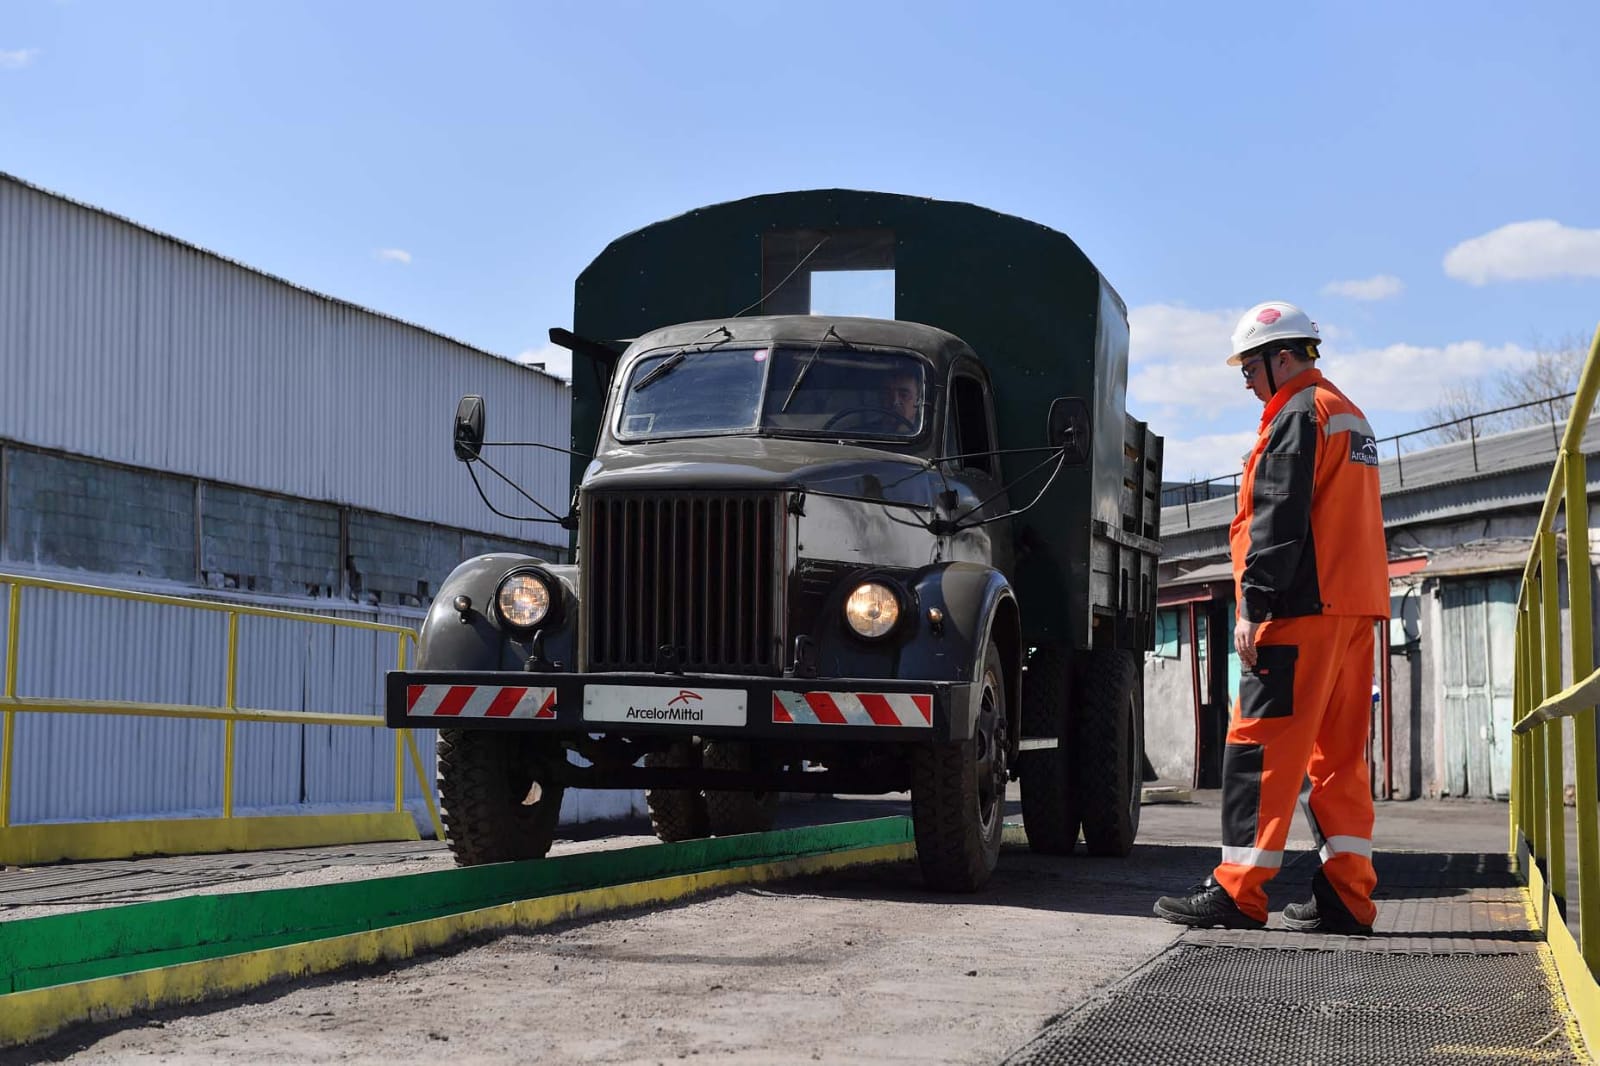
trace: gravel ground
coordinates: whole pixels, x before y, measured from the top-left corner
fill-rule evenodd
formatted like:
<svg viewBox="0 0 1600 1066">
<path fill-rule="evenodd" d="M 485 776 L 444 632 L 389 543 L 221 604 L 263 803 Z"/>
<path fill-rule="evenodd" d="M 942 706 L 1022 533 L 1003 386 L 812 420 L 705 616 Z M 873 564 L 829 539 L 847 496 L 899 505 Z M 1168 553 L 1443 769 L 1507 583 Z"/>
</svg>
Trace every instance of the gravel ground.
<svg viewBox="0 0 1600 1066">
<path fill-rule="evenodd" d="M 685 903 L 473 943 L 404 963 L 280 985 L 224 1002 L 76 1029 L 13 1056 L 19 1061 L 212 1063 L 389 1063 L 441 1058 L 470 1063 L 665 1063 L 688 1060 L 751 1063 L 994 1063 L 1027 1042 L 1049 1021 L 1171 945 L 1180 930 L 1150 917 L 1151 900 L 1199 879 L 1215 860 L 1218 820 L 1216 793 L 1201 793 L 1197 803 L 1147 806 L 1140 847 L 1127 859 L 1052 858 L 1008 848 L 991 886 L 970 897 L 926 893 L 912 863 L 871 867 L 700 898 Z M 1504 805 L 1415 803 L 1379 807 L 1379 845 L 1406 851 L 1504 851 Z M 617 846 L 638 841 L 574 842 L 571 847 Z"/>
</svg>

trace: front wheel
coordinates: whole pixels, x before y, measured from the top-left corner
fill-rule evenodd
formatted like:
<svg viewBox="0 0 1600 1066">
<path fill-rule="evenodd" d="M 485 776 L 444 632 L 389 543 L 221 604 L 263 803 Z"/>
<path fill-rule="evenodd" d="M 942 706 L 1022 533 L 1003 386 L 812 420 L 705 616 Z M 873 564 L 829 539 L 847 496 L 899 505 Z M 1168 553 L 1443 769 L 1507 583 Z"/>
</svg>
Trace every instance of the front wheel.
<svg viewBox="0 0 1600 1066">
<path fill-rule="evenodd" d="M 913 754 L 912 810 L 918 861 L 926 884 L 937 891 L 974 892 L 988 882 L 997 864 L 1001 844 L 1007 779 L 1007 700 L 999 651 L 991 641 L 986 649 L 981 677 L 979 715 L 972 739 L 918 747 Z"/>
<path fill-rule="evenodd" d="M 460 867 L 544 857 L 552 844 L 561 806 L 562 789 L 537 781 L 538 751 L 532 739 L 512 733 L 446 729 L 439 731 L 437 745 L 437 780 L 448 845 Z"/>
</svg>

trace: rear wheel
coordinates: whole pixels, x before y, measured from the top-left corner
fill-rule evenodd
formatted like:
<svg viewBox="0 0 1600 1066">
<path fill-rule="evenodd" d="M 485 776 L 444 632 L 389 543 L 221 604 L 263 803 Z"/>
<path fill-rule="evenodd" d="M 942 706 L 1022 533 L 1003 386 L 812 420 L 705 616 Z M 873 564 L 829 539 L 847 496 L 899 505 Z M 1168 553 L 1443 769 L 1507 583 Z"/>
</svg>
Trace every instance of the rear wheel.
<svg viewBox="0 0 1600 1066">
<path fill-rule="evenodd" d="M 1007 768 L 1007 703 L 999 651 L 992 642 L 987 647 L 981 674 L 979 713 L 973 738 L 956 742 L 917 747 L 913 756 L 912 809 L 918 860 L 927 886 L 940 891 L 976 891 L 988 881 L 998 861 L 1002 834 Z"/>
<path fill-rule="evenodd" d="M 1136 654 L 1125 650 L 1099 649 L 1077 655 L 1074 690 L 1072 766 L 1087 853 L 1097 856 L 1124 856 L 1131 852 L 1140 823 L 1143 761 L 1143 681 Z"/>
<path fill-rule="evenodd" d="M 780 794 L 777 790 L 761 792 L 706 790 L 705 797 L 710 832 L 717 836 L 764 832 L 771 829 L 776 817 Z M 704 743 L 702 754 L 703 764 L 707 769 L 745 771 L 753 769 L 754 761 L 750 744 L 737 741 L 709 740 Z"/>
<path fill-rule="evenodd" d="M 706 837 L 710 832 L 706 797 L 698 790 L 674 789 L 646 789 L 645 798 L 653 830 L 662 842 L 675 842 Z M 699 743 L 694 740 L 675 741 L 666 751 L 647 754 L 643 760 L 646 767 L 697 768 L 702 764 Z"/>
<path fill-rule="evenodd" d="M 1057 644 L 1038 647 L 1029 658 L 1022 694 L 1022 720 L 1024 737 L 1054 739 L 1058 747 L 1021 752 L 1018 758 L 1024 823 L 1030 848 L 1046 854 L 1071 854 L 1078 838 L 1080 822 L 1079 801 L 1072 782 L 1071 688 L 1073 663 L 1070 650 Z"/>
<path fill-rule="evenodd" d="M 537 782 L 538 748 L 529 737 L 512 733 L 448 729 L 439 731 L 437 745 L 437 777 L 441 809 L 448 844 L 459 866 L 467 866 L 544 857 L 552 844 L 560 810 L 562 789 Z"/>
</svg>

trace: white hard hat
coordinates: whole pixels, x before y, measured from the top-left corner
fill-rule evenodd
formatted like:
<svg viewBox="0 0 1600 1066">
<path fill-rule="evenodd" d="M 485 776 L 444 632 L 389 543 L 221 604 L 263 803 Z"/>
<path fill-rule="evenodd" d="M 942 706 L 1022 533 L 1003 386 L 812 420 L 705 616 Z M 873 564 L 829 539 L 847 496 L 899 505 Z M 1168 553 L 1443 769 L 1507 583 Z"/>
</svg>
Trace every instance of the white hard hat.
<svg viewBox="0 0 1600 1066">
<path fill-rule="evenodd" d="M 1313 345 L 1321 339 L 1317 327 L 1304 311 L 1292 304 L 1280 301 L 1268 301 L 1252 307 L 1241 317 L 1232 334 L 1232 352 L 1226 364 L 1236 366 L 1241 364 L 1243 354 L 1266 343 L 1277 340 L 1309 340 Z M 1315 347 L 1310 352 L 1315 357 Z"/>
</svg>

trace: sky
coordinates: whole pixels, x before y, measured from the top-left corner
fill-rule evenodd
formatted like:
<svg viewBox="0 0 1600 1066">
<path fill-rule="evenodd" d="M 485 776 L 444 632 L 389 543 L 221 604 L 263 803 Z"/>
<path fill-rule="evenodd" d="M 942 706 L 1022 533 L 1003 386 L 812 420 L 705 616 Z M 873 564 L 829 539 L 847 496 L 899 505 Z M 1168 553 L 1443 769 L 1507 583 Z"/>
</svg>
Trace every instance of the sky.
<svg viewBox="0 0 1600 1066">
<path fill-rule="evenodd" d="M 574 278 L 616 236 L 699 206 L 787 188 L 849 187 L 967 201 L 1037 221 L 1072 236 L 1129 305 L 1129 409 L 1166 437 L 1167 480 L 1233 473 L 1261 410 L 1225 361 L 1232 324 L 1247 306 L 1275 298 L 1304 306 L 1324 333 L 1322 370 L 1366 410 L 1380 437 L 1424 426 L 1447 386 L 1518 372 L 1537 346 L 1593 336 L 1600 312 L 1600 3 L 1450 2 L 1165 3 L 723 2 L 493 2 L 0 0 L 0 169 L 316 290 L 425 326 L 494 353 L 568 372 L 547 330 L 571 324 Z"/>
</svg>

